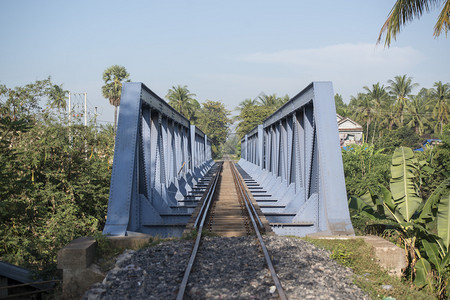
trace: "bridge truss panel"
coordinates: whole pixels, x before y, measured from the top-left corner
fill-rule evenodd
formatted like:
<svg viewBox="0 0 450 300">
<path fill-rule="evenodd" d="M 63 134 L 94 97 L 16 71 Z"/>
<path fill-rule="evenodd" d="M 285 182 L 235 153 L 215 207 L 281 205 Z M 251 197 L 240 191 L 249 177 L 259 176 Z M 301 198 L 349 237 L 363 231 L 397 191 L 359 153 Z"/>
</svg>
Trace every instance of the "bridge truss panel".
<svg viewBox="0 0 450 300">
<path fill-rule="evenodd" d="M 135 232 L 154 233 L 150 227 L 161 228 L 165 223 L 163 216 L 179 213 L 179 208 L 175 212 L 173 207 L 177 205 L 177 199 L 184 197 L 192 188 L 195 181 L 205 173 L 212 164 L 211 149 L 211 141 L 202 131 L 197 128 L 142 83 L 124 83 L 121 96 L 119 117 L 116 138 L 106 225 L 104 229 L 104 234 L 115 235 L 127 235 Z M 170 235 L 164 227 L 164 235 Z"/>
<path fill-rule="evenodd" d="M 353 234 L 353 229 L 350 221 L 336 117 L 332 82 L 313 82 L 245 136 L 241 139 L 241 159 L 238 164 L 262 186 L 269 196 L 262 201 L 270 201 L 271 205 L 261 208 L 271 223 L 278 225 L 273 230 L 279 234 L 293 235 L 322 234 Z"/>
</svg>

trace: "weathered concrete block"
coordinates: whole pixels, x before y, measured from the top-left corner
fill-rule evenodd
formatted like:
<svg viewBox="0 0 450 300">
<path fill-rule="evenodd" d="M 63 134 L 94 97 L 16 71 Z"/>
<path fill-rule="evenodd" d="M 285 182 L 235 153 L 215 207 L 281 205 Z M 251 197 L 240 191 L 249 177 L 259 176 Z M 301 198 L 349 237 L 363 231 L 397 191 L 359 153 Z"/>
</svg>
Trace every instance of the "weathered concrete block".
<svg viewBox="0 0 450 300">
<path fill-rule="evenodd" d="M 142 247 L 149 243 L 151 236 L 146 234 L 139 234 L 141 235 L 131 236 L 109 236 L 107 237 L 112 247 L 122 249 L 137 249 Z"/>
<path fill-rule="evenodd" d="M 74 240 L 66 246 L 58 251 L 57 260 L 57 265 L 58 269 L 72 269 L 87 268 L 94 262 L 96 253 L 96 242 L 94 238 L 90 237 L 82 237 Z"/>
<path fill-rule="evenodd" d="M 407 265 L 404 249 L 403 249 L 388 241 L 382 238 L 375 236 L 365 236 L 364 241 L 373 247 L 379 264 L 384 268 L 388 270 L 391 275 L 399 277 L 402 275 L 402 269 L 406 269 Z"/>
<path fill-rule="evenodd" d="M 104 279 L 106 274 L 102 272 L 96 264 L 92 264 L 89 268 L 77 269 L 64 269 L 63 272 L 63 299 L 80 299 L 86 290 L 87 290 L 95 283 L 100 282 Z"/>
<path fill-rule="evenodd" d="M 392 243 L 380 237 L 376 236 L 330 236 L 308 235 L 312 238 L 323 239 L 329 239 L 333 240 L 338 239 L 342 240 L 355 239 L 359 238 L 364 240 L 365 242 L 373 247 L 378 264 L 389 272 L 390 275 L 394 276 L 401 277 L 403 268 L 404 270 L 407 266 L 407 263 L 404 250 Z"/>
</svg>

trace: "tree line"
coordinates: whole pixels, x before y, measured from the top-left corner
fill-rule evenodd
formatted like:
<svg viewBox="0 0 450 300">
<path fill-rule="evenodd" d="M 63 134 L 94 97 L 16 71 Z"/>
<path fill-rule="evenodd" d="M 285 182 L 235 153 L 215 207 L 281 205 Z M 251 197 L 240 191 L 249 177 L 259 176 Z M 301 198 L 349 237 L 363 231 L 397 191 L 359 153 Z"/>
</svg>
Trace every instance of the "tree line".
<svg viewBox="0 0 450 300">
<path fill-rule="evenodd" d="M 76 237 L 90 235 L 104 227 L 113 153 L 114 135 L 112 126 L 102 126 L 96 129 L 93 123 L 86 126 L 73 122 L 69 125 L 67 116 L 63 113 L 66 107 L 66 92 L 60 84 L 54 84 L 50 78 L 19 87 L 9 88 L 0 84 L 0 259 L 38 271 L 45 276 L 54 276 L 56 269 L 56 252 Z"/>
<path fill-rule="evenodd" d="M 432 136 L 436 136 L 442 134 L 444 126 L 449 122 L 450 83 L 435 82 L 432 88 L 423 88 L 419 90 L 417 94 L 413 94 L 414 89 L 419 87 L 419 84 L 413 81 L 413 78 L 406 75 L 400 75 L 388 81 L 386 86 L 378 82 L 370 86 L 363 86 L 364 92 L 360 92 L 355 96 L 351 96 L 349 104 L 345 104 L 341 95 L 336 94 L 335 99 L 337 113 L 344 117 L 349 117 L 362 125 L 364 129 L 365 141 L 374 143 L 390 131 L 404 127 L 413 130 L 415 134 L 421 137 Z"/>
</svg>

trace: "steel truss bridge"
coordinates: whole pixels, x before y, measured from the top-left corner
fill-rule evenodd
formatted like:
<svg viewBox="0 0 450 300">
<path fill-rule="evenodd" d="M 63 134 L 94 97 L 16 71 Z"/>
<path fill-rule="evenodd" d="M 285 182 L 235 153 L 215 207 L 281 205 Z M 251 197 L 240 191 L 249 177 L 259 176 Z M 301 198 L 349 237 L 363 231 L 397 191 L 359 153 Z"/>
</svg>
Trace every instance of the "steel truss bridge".
<svg viewBox="0 0 450 300">
<path fill-rule="evenodd" d="M 335 235 L 354 234 L 349 215 L 336 118 L 333 89 L 331 82 L 313 82 L 245 136 L 241 141 L 241 158 L 237 165 L 240 172 L 250 185 L 257 185 L 261 187 L 253 196 L 276 234 L 304 236 L 310 234 Z M 201 200 L 209 178 L 208 172 L 214 164 L 211 154 L 211 142 L 207 136 L 142 83 L 123 83 L 107 216 L 104 234 L 123 236 L 142 233 L 164 236 L 180 236 Z"/>
</svg>

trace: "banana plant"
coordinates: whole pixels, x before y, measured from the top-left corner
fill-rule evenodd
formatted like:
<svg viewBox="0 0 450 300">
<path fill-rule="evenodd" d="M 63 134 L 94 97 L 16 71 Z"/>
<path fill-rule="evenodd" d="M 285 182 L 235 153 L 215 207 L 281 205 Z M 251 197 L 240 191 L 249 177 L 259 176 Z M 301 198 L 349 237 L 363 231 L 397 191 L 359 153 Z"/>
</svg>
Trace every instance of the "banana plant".
<svg viewBox="0 0 450 300">
<path fill-rule="evenodd" d="M 449 189 L 450 179 L 444 180 L 425 202 L 419 197 L 417 181 L 420 165 L 410 148 L 402 147 L 396 149 L 393 155 L 391 169 L 390 191 L 381 185 L 380 192 L 376 192 L 372 189 L 360 198 L 351 198 L 349 203 L 350 208 L 354 208 L 377 219 L 390 219 L 398 224 L 397 229 L 403 242 L 407 259 L 411 268 L 415 272 L 414 283 L 419 287 L 427 286 L 430 290 L 436 286 L 439 294 L 449 289 L 443 275 L 448 271 L 450 262 L 449 246 L 450 240 L 450 210 Z M 437 235 L 430 233 L 430 225 L 437 217 Z"/>
</svg>

